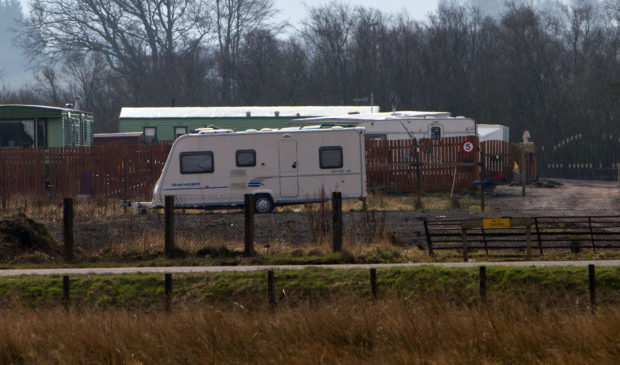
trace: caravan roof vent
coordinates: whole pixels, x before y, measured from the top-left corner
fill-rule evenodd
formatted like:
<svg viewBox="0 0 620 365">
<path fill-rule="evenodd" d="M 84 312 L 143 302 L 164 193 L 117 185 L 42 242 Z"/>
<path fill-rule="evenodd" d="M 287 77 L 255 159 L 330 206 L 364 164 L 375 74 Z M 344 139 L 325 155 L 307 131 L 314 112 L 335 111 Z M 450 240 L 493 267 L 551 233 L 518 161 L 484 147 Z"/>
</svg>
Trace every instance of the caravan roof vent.
<svg viewBox="0 0 620 365">
<path fill-rule="evenodd" d="M 231 133 L 234 131 L 230 129 L 224 129 L 204 128 L 199 128 L 195 131 L 199 134 L 205 134 L 224 133 Z"/>
</svg>

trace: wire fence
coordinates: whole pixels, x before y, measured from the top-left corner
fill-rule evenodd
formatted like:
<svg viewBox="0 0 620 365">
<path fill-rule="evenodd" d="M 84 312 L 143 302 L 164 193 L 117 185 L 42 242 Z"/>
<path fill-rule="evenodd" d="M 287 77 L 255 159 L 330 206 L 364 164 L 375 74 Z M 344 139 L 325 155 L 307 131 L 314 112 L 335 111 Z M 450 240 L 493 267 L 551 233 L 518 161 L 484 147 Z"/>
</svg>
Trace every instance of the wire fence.
<svg viewBox="0 0 620 365">
<path fill-rule="evenodd" d="M 488 201 L 488 208 L 483 212 L 471 208 L 450 207 L 452 200 L 448 197 L 424 197 L 426 208 L 414 210 L 414 196 L 370 195 L 365 203 L 358 201 L 343 201 L 342 228 L 343 246 L 346 250 L 370 248 L 377 244 L 403 248 L 420 248 L 422 253 L 429 248 L 423 220 L 460 222 L 477 217 L 535 217 L 542 222 L 553 221 L 554 216 L 572 216 L 581 221 L 564 220 L 543 230 L 568 232 L 565 240 L 560 244 L 568 255 L 570 247 L 590 248 L 593 237 L 602 242 L 606 239 L 607 228 L 594 224 L 592 233 L 588 234 L 589 226 L 582 225 L 585 217 L 596 223 L 599 216 L 620 217 L 620 186 L 606 185 L 595 189 L 606 189 L 608 195 L 606 199 L 607 209 L 602 209 L 602 198 L 588 204 L 573 205 L 573 210 L 554 210 L 541 198 L 533 198 L 530 194 L 551 194 L 564 188 L 527 188 L 525 197 L 518 196 L 521 186 L 500 186 Z M 164 209 L 151 209 L 143 213 L 108 200 L 77 199 L 75 203 L 72 223 L 73 247 L 77 255 L 87 260 L 103 257 L 114 260 L 139 260 L 157 258 L 165 252 L 166 244 L 167 219 Z M 257 251 L 267 254 L 274 252 L 318 252 L 331 252 L 334 229 L 332 201 L 310 203 L 276 209 L 273 214 L 256 214 L 253 219 L 253 243 Z M 244 212 L 239 208 L 208 210 L 175 208 L 173 216 L 175 246 L 184 254 L 201 257 L 206 256 L 222 259 L 224 263 L 235 264 L 237 257 L 244 252 L 244 244 L 247 236 Z M 35 202 L 12 200 L 4 214 L 22 213 L 42 224 L 58 242 L 65 241 L 62 203 L 48 203 L 40 205 Z M 519 227 L 519 244 L 510 237 L 506 239 L 489 234 L 487 244 L 522 254 L 525 247 L 525 228 Z M 13 233 L 23 237 L 21 228 L 4 223 L 0 218 L 0 235 L 4 242 L 12 242 L 7 236 Z M 518 210 L 518 201 L 542 205 L 547 208 Z M 455 246 L 448 244 L 448 248 L 458 248 L 460 232 L 458 228 L 453 234 Z M 433 210 L 429 207 L 434 199 L 445 203 L 443 208 Z M 26 227 L 33 241 L 38 241 L 37 229 Z M 455 198 L 461 203 L 472 196 L 459 195 Z M 491 237 L 504 243 L 491 245 Z M 583 208 L 600 204 L 597 210 Z M 538 240 L 532 227 L 532 241 Z M 509 198 L 500 195 L 513 193 Z M 399 204 L 408 204 L 404 210 Z M 577 227 L 577 236 L 571 233 Z M 0 255 L 7 256 L 0 249 Z M 612 233 L 618 234 L 616 227 Z"/>
</svg>

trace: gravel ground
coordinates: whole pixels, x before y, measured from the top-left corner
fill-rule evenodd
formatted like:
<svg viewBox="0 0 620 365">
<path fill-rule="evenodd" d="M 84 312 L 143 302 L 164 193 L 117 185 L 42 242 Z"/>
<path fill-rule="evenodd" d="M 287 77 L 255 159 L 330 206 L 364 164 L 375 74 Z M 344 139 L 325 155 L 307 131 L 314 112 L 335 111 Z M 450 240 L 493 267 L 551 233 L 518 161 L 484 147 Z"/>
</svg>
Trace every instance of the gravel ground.
<svg viewBox="0 0 620 365">
<path fill-rule="evenodd" d="M 354 235 L 361 242 L 383 227 L 390 240 L 397 245 L 415 245 L 425 242 L 424 230 L 421 218 L 425 217 L 430 220 L 445 219 L 467 219 L 487 217 L 514 216 L 620 215 L 620 187 L 617 183 L 584 181 L 553 180 L 563 184 L 555 188 L 527 187 L 526 196 L 522 198 L 520 186 L 499 186 L 487 198 L 487 208 L 485 212 L 460 210 L 383 211 L 372 214 L 358 211 L 343 211 L 345 241 Z M 164 219 L 162 214 L 151 213 L 146 215 L 131 214 L 126 216 L 112 217 L 105 222 L 75 223 L 76 246 L 86 249 L 95 249 L 110 243 L 132 240 L 137 242 L 151 240 L 154 245 L 163 245 Z M 176 227 L 178 236 L 185 240 L 194 240 L 197 246 L 203 246 L 217 242 L 243 242 L 243 216 L 240 212 L 222 213 L 202 212 L 197 214 L 176 214 Z M 283 244 L 302 247 L 310 242 L 315 242 L 320 231 L 306 213 L 287 210 L 270 214 L 255 216 L 255 242 L 260 245 Z M 60 239 L 63 235 L 59 227 L 49 227 L 53 234 Z M 326 243 L 331 239 L 329 230 L 324 230 Z"/>
</svg>

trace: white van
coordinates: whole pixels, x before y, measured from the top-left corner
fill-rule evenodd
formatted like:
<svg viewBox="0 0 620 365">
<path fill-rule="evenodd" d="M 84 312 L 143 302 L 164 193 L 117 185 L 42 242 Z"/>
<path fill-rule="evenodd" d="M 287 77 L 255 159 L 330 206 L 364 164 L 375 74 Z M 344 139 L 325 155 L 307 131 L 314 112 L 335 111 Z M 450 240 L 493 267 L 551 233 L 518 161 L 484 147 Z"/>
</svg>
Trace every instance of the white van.
<svg viewBox="0 0 620 365">
<path fill-rule="evenodd" d="M 365 133 L 362 127 L 349 128 L 337 127 L 327 128 L 292 127 L 280 129 L 268 129 L 240 131 L 206 128 L 197 129 L 195 133 L 181 136 L 174 142 L 161 175 L 155 186 L 152 202 L 132 203 L 136 208 L 148 208 L 163 207 L 166 195 L 175 196 L 175 207 L 199 208 L 241 206 L 244 202 L 244 194 L 253 194 L 255 198 L 255 211 L 261 213 L 271 212 L 275 206 L 318 201 L 325 198 L 330 199 L 332 192 L 341 192 L 343 199 L 360 199 L 366 197 L 365 172 Z"/>
</svg>

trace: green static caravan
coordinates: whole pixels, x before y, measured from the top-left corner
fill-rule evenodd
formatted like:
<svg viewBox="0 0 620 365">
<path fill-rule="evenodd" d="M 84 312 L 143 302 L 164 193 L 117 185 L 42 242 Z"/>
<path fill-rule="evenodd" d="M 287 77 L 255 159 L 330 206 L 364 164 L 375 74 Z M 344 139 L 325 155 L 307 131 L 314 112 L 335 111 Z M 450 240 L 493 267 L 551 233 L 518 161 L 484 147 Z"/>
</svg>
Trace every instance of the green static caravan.
<svg viewBox="0 0 620 365">
<path fill-rule="evenodd" d="M 0 148 L 28 148 L 39 147 L 43 148 L 73 146 L 90 146 L 92 141 L 94 114 L 70 108 L 62 108 L 49 106 L 31 105 L 0 105 Z"/>
<path fill-rule="evenodd" d="M 366 114 L 379 112 L 379 106 L 264 106 L 260 107 L 252 106 L 241 106 L 239 107 L 123 107 L 119 117 L 119 132 L 144 132 L 144 142 L 148 144 L 158 141 L 169 141 L 200 128 L 208 127 L 234 130 L 238 131 L 251 129 L 276 128 L 288 127 L 291 120 L 300 118 L 313 117 L 322 117 L 346 114 Z"/>
</svg>

